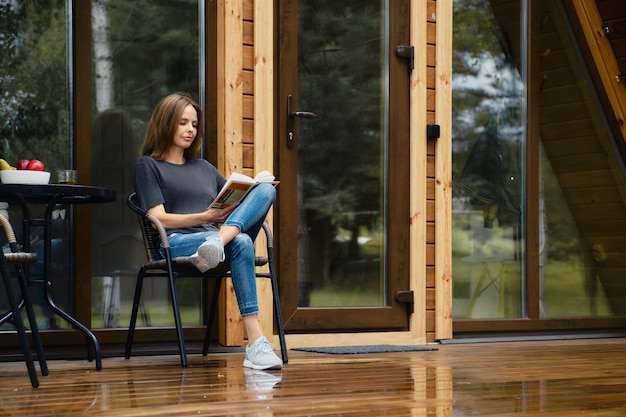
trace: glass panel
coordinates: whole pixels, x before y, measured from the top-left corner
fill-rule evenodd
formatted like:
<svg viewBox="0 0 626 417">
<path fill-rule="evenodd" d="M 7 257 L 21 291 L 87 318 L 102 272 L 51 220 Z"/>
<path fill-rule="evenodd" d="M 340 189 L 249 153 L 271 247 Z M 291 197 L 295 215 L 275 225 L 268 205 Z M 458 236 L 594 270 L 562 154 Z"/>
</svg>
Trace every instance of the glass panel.
<svg viewBox="0 0 626 417">
<path fill-rule="evenodd" d="M 524 243 L 522 232 L 522 152 L 525 140 L 523 125 L 524 83 L 521 76 L 520 41 L 520 1 L 496 1 L 454 0 L 453 76 L 453 244 L 453 310 L 455 318 L 504 318 L 521 317 L 524 313 L 524 297 L 522 273 Z"/>
<path fill-rule="evenodd" d="M 154 1 L 141 2 L 122 0 L 92 3 L 94 51 L 94 116 L 92 140 L 93 156 L 93 184 L 115 189 L 119 195 L 116 203 L 93 206 L 93 242 L 92 327 L 126 327 L 128 323 L 137 268 L 146 258 L 136 217 L 126 206 L 125 198 L 132 190 L 132 177 L 147 124 L 157 101 L 171 92 L 182 91 L 197 95 L 200 90 L 199 56 L 204 54 L 199 48 L 199 29 L 201 23 L 198 0 Z M 173 321 L 166 280 L 150 279 L 144 285 L 142 311 L 137 325 L 172 325 Z M 198 324 L 202 322 L 202 306 L 200 280 L 179 280 L 179 293 L 183 323 Z"/>
<path fill-rule="evenodd" d="M 540 247 L 541 313 L 543 317 L 626 315 L 623 285 L 623 259 L 619 252 L 626 241 L 626 228 L 618 226 L 626 220 L 626 203 L 625 172 L 612 136 L 602 115 L 602 110 L 582 61 L 575 39 L 558 1 L 541 2 L 540 73 L 542 79 L 540 97 L 541 170 L 540 219 Z"/>
<path fill-rule="evenodd" d="M 315 112 L 317 119 L 299 119 L 298 146 L 299 187 L 298 248 L 298 306 L 380 306 L 386 304 L 384 267 L 385 249 L 384 193 L 385 171 L 384 97 L 385 37 L 383 33 L 383 4 L 380 0 L 326 1 L 299 2 L 298 66 L 299 110 Z"/>
<path fill-rule="evenodd" d="M 20 159 L 39 159 L 44 163 L 46 171 L 54 172 L 58 169 L 70 167 L 72 151 L 70 142 L 72 122 L 68 68 L 72 67 L 67 45 L 69 13 L 66 0 L 31 0 L 27 1 L 0 1 L 0 156 L 14 167 Z M 69 211 L 61 206 L 63 216 L 59 216 L 53 228 L 52 293 L 58 305 L 71 311 L 69 294 L 72 286 L 67 268 L 70 244 L 68 229 Z M 42 286 L 33 286 L 31 290 L 39 327 L 48 328 L 63 324 L 62 320 L 54 320 L 45 304 Z M 17 204 L 0 202 L 0 210 L 9 217 L 19 240 L 21 237 L 21 213 Z M 29 237 L 32 243 L 31 251 L 43 254 L 40 230 L 34 229 Z M 31 279 L 36 280 L 42 279 L 42 265 L 38 263 L 31 267 Z M 32 207 L 32 215 L 39 216 L 43 211 L 43 207 Z M 6 311 L 6 302 L 0 301 L 2 311 Z"/>
</svg>

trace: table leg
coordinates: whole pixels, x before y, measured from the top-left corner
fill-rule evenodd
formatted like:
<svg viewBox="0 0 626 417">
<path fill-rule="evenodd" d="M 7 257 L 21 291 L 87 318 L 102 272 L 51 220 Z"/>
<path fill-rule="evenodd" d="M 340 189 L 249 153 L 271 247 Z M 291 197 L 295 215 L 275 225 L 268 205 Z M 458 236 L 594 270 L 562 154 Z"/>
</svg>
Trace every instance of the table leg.
<svg viewBox="0 0 626 417">
<path fill-rule="evenodd" d="M 101 361 L 101 354 L 99 342 L 94 333 L 88 328 L 80 322 L 56 305 L 49 290 L 51 283 L 48 281 L 45 286 L 46 299 L 51 310 L 65 320 L 75 328 L 83 333 L 87 341 L 88 355 L 88 360 L 92 362 L 95 352 L 96 368 L 97 370 L 101 370 L 102 366 Z"/>
<path fill-rule="evenodd" d="M 101 357 L 100 344 L 94 333 L 88 328 L 55 304 L 50 289 L 51 283 L 50 279 L 51 275 L 51 261 L 52 249 L 51 245 L 52 239 L 51 231 L 52 217 L 52 212 L 56 207 L 58 202 L 62 196 L 57 196 L 57 198 L 53 198 L 46 206 L 44 217 L 43 219 L 32 219 L 28 216 L 28 230 L 33 226 L 42 226 L 44 231 L 43 244 L 44 288 L 47 303 L 51 310 L 66 321 L 76 329 L 84 334 L 87 344 L 87 355 L 89 362 L 93 361 L 95 354 L 96 369 L 100 371 L 102 366 Z"/>
</svg>

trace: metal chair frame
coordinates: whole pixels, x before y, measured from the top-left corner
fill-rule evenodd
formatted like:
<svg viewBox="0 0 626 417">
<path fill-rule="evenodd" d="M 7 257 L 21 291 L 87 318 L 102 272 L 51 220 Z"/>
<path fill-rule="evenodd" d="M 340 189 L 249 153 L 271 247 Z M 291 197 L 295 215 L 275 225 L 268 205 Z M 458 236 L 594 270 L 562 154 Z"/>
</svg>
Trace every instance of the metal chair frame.
<svg viewBox="0 0 626 417">
<path fill-rule="evenodd" d="M 125 352 L 125 357 L 130 359 L 144 278 L 163 277 L 168 278 L 170 293 L 182 367 L 187 367 L 188 363 L 184 341 L 183 328 L 180 313 L 178 296 L 176 288 L 176 279 L 182 277 L 192 277 L 215 280 L 214 290 L 202 353 L 205 357 L 208 353 L 209 344 L 217 309 L 222 278 L 232 277 L 228 263 L 222 263 L 215 268 L 205 272 L 198 271 L 189 260 L 189 257 L 172 257 L 166 231 L 160 221 L 138 205 L 136 201 L 136 193 L 132 192 L 127 198 L 127 204 L 130 209 L 137 214 L 139 219 L 146 251 L 147 262 L 142 265 L 138 273 Z M 263 227 L 266 236 L 267 246 L 267 257 L 256 256 L 255 261 L 256 266 L 269 266 L 269 272 L 256 271 L 257 278 L 267 278 L 271 280 L 273 295 L 275 318 L 277 323 L 283 363 L 287 363 L 288 359 L 278 288 L 278 284 L 274 262 L 273 243 L 273 237 L 269 225 L 264 222 Z M 157 259 L 156 254 L 161 247 L 165 255 L 164 259 Z"/>
<path fill-rule="evenodd" d="M 12 319 L 19 337 L 32 387 L 39 387 L 39 381 L 22 316 L 21 311 L 25 307 L 32 335 L 36 350 L 42 376 L 48 375 L 47 364 L 33 308 L 30 300 L 28 286 L 22 265 L 36 262 L 37 258 L 35 253 L 19 252 L 13 228 L 4 216 L 0 215 L 0 225 L 4 230 L 9 246 L 10 252 L 0 255 L 0 272 L 11 310 L 2 316 L 0 320 L 0 325 Z M 18 304 L 11 282 L 12 277 L 18 279 L 22 297 L 22 301 Z M 15 268 L 12 272 L 8 264 L 13 264 Z"/>
</svg>

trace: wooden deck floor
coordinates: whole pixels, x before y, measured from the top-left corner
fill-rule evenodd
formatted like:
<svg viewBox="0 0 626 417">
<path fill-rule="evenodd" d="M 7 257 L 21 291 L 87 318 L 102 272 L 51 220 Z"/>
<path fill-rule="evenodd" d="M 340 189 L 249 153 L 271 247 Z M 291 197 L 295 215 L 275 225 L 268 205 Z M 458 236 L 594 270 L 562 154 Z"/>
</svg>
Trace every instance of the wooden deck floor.
<svg viewBox="0 0 626 417">
<path fill-rule="evenodd" d="M 553 416 L 626 416 L 626 339 L 586 339 L 581 340 L 484 343 L 440 345 L 436 351 L 348 355 L 333 355 L 290 351 L 290 362 L 281 373 L 244 372 L 241 353 L 216 353 L 208 356 L 190 355 L 190 368 L 181 369 L 178 356 L 159 356 L 104 359 L 102 371 L 96 371 L 92 362 L 49 360 L 50 375 L 41 378 L 40 388 L 31 388 L 23 362 L 0 363 L 0 416 L 214 416 L 299 416 L 303 415 L 384 416 L 509 416 L 530 415 Z"/>
</svg>

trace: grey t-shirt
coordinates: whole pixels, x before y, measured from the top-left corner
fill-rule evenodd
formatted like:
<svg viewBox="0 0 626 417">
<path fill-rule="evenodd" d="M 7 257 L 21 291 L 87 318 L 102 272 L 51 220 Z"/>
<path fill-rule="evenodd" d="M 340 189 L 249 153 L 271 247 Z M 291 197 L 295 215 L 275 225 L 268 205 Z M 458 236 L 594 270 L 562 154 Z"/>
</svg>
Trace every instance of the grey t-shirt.
<svg viewBox="0 0 626 417">
<path fill-rule="evenodd" d="M 223 175 L 212 165 L 208 161 L 201 159 L 193 159 L 179 165 L 163 161 L 158 161 L 151 157 L 143 156 L 138 159 L 135 167 L 134 180 L 134 185 L 139 204 L 146 210 L 163 203 L 166 212 L 179 214 L 198 213 L 206 210 L 226 181 Z M 211 223 L 180 229 L 168 229 L 168 234 L 175 233 L 190 233 L 216 229 L 215 225 Z"/>
</svg>

